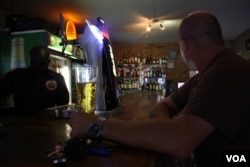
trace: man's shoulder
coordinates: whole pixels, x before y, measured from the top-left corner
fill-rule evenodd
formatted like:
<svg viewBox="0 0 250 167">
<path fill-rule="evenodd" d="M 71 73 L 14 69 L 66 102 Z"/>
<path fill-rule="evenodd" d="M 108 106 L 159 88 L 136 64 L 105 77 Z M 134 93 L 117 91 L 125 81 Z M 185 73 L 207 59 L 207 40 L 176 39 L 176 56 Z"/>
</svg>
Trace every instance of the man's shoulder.
<svg viewBox="0 0 250 167">
<path fill-rule="evenodd" d="M 16 75 L 14 76 L 19 75 L 23 75 L 29 72 L 30 71 L 26 68 L 17 68 L 15 69 L 14 69 L 6 73 L 8 75 Z"/>
<path fill-rule="evenodd" d="M 63 75 L 52 70 L 48 69 L 49 75 L 50 75 L 55 78 L 63 78 Z"/>
</svg>

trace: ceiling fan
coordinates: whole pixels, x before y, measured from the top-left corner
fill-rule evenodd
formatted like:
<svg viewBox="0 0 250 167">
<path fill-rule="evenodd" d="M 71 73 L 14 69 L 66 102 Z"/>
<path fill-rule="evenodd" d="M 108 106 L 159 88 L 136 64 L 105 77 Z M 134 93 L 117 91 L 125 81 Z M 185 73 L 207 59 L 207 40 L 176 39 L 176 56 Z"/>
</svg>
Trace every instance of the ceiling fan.
<svg viewBox="0 0 250 167">
<path fill-rule="evenodd" d="M 138 14 L 134 16 L 134 23 L 130 24 L 126 26 L 129 30 L 133 29 L 136 33 L 137 31 L 136 39 L 143 38 L 147 41 L 144 42 L 151 42 L 155 40 L 157 39 L 155 38 L 160 38 L 165 34 L 170 31 L 172 31 L 178 27 L 182 19 L 181 18 L 184 13 L 183 11 L 177 11 L 169 10 L 169 11 L 164 8 L 161 7 L 164 6 L 168 3 L 163 0 L 159 0 L 159 2 L 155 2 L 158 0 L 152 0 L 152 3 L 147 3 L 149 7 L 150 9 L 151 7 L 152 12 L 147 12 L 150 11 L 150 10 L 144 11 L 140 14 L 138 16 Z"/>
<path fill-rule="evenodd" d="M 149 18 L 144 17 L 144 19 L 141 19 L 137 21 L 140 23 L 135 23 L 131 25 L 130 26 L 136 29 L 139 33 L 140 34 L 136 37 L 139 38 L 146 38 L 144 39 L 148 41 L 152 38 L 156 38 L 159 36 L 161 36 L 161 34 L 167 31 L 168 31 L 174 27 L 178 27 L 182 19 L 179 18 L 179 13 L 173 14 L 173 13 L 171 14 L 167 14 L 162 16 Z"/>
<path fill-rule="evenodd" d="M 152 30 L 155 31 L 159 31 L 164 30 L 169 26 L 176 25 L 174 24 L 179 24 L 182 19 L 179 17 L 183 15 L 182 13 L 184 12 L 179 11 L 173 12 L 159 16 L 158 17 L 155 11 L 155 9 L 152 11 L 154 11 L 153 13 L 153 17 L 149 18 L 148 19 L 148 25 L 151 25 L 152 27 L 151 31 Z"/>
</svg>

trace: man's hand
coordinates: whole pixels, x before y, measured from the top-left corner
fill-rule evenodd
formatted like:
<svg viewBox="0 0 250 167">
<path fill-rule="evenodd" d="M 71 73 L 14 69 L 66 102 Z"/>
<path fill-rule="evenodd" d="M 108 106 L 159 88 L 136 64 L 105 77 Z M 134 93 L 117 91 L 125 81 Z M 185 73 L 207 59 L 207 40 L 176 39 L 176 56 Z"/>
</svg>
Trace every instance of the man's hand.
<svg viewBox="0 0 250 167">
<path fill-rule="evenodd" d="M 154 105 L 151 109 L 151 111 L 149 113 L 149 117 L 152 118 L 171 118 L 177 114 L 177 113 L 181 111 L 180 110 L 172 100 L 168 97 L 155 104 Z"/>
<path fill-rule="evenodd" d="M 85 137 L 87 134 L 88 128 L 91 123 L 98 119 L 99 118 L 95 115 L 87 114 L 83 112 L 79 111 L 74 113 L 73 113 L 71 118 L 69 124 L 70 125 L 72 129 L 71 134 L 70 134 L 72 138 L 77 137 Z"/>
</svg>

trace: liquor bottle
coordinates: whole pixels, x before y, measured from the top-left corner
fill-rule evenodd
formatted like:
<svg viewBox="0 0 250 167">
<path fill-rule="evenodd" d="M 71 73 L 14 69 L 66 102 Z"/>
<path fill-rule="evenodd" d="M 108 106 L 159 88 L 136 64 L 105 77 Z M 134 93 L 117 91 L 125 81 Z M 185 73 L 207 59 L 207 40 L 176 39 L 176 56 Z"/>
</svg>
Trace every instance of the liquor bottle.
<svg viewBox="0 0 250 167">
<path fill-rule="evenodd" d="M 137 77 L 139 77 L 141 72 L 141 69 L 139 67 L 137 70 Z"/>
<path fill-rule="evenodd" d="M 129 62 L 129 58 L 127 54 L 126 53 L 125 59 L 125 63 L 128 64 Z"/>
<path fill-rule="evenodd" d="M 156 64 L 159 64 L 159 58 L 156 58 Z"/>
<path fill-rule="evenodd" d="M 127 55 L 123 54 L 123 59 L 122 57 L 123 61 L 123 64 L 126 64 L 126 56 Z"/>
<path fill-rule="evenodd" d="M 123 82 L 120 82 L 119 86 L 120 84 L 120 90 L 123 91 L 124 87 Z"/>
<path fill-rule="evenodd" d="M 163 64 L 167 64 L 167 61 L 165 57 L 163 57 Z"/>
<path fill-rule="evenodd" d="M 140 53 L 138 53 L 137 58 L 137 63 L 140 64 L 141 62 L 141 57 Z"/>
<path fill-rule="evenodd" d="M 146 65 L 150 64 L 149 60 L 150 61 L 148 54 L 146 58 L 146 64 L 145 62 Z"/>
<path fill-rule="evenodd" d="M 163 58 L 159 57 L 159 64 L 162 64 L 162 59 Z"/>
<path fill-rule="evenodd" d="M 156 90 L 156 86 L 155 82 L 152 82 L 152 91 L 155 91 Z"/>
<path fill-rule="evenodd" d="M 157 66 L 155 69 L 155 77 L 159 77 L 159 68 Z"/>
<path fill-rule="evenodd" d="M 148 74 L 145 76 L 150 77 L 150 71 L 145 72 Z"/>
<path fill-rule="evenodd" d="M 128 57 L 128 64 L 131 64 L 131 59 L 132 58 Z"/>
<path fill-rule="evenodd" d="M 149 85 L 149 91 L 152 91 L 152 82 L 150 80 Z"/>
<path fill-rule="evenodd" d="M 131 64 L 134 64 L 134 55 L 132 53 L 132 57 L 131 55 L 130 60 Z"/>
<path fill-rule="evenodd" d="M 149 91 L 149 83 L 146 83 L 146 90 Z"/>
<path fill-rule="evenodd" d="M 147 64 L 147 59 L 144 53 L 143 61 L 142 61 L 144 65 Z"/>
<path fill-rule="evenodd" d="M 127 72 L 125 67 L 123 67 L 123 77 L 126 77 L 126 74 Z"/>
<path fill-rule="evenodd" d="M 152 63 L 150 64 L 156 64 L 156 62 L 155 58 L 153 58 L 151 59 Z"/>
<path fill-rule="evenodd" d="M 123 72 L 122 69 L 123 68 L 118 68 L 117 78 L 118 77 L 122 77 Z"/>
<path fill-rule="evenodd" d="M 160 66 L 159 69 L 159 77 L 162 77 L 163 73 L 162 75 L 162 70 Z"/>
<path fill-rule="evenodd" d="M 156 71 L 155 67 L 152 67 L 152 77 L 156 77 Z"/>
<path fill-rule="evenodd" d="M 149 62 L 148 60 L 149 63 L 147 64 L 153 64 L 153 62 L 152 55 L 149 56 Z"/>
<path fill-rule="evenodd" d="M 156 91 L 159 91 L 160 90 L 159 86 L 160 88 L 158 81 L 156 84 Z"/>
<path fill-rule="evenodd" d="M 138 59 L 136 55 L 134 57 L 134 64 L 137 64 L 138 63 Z"/>
</svg>

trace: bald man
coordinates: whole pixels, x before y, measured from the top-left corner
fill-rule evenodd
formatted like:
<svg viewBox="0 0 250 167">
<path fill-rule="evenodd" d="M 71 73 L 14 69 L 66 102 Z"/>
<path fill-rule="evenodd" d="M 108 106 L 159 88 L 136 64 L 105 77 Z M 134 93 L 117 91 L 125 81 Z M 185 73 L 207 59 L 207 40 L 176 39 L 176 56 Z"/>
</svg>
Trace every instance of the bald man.
<svg viewBox="0 0 250 167">
<path fill-rule="evenodd" d="M 184 159 L 193 153 L 195 157 L 195 162 L 198 167 L 221 167 L 226 160 L 226 154 L 237 155 L 238 151 L 244 155 L 245 151 L 250 149 L 250 107 L 249 103 L 250 95 L 250 63 L 240 57 L 230 50 L 225 48 L 220 25 L 215 16 L 207 12 L 201 11 L 190 13 L 182 22 L 179 29 L 179 39 L 181 54 L 184 60 L 191 70 L 197 70 L 199 73 L 185 82 L 183 86 L 164 99 L 153 106 L 149 119 L 143 120 L 123 121 L 112 118 L 105 120 L 98 118 L 95 116 L 82 113 L 75 113 L 70 120 L 70 124 L 72 128 L 71 137 L 88 136 L 92 138 L 103 138 L 132 146 L 154 150 L 180 159 Z M 92 128 L 95 127 L 95 132 Z M 250 159 L 246 160 L 250 162 Z"/>
<path fill-rule="evenodd" d="M 14 102 L 16 114 L 21 115 L 27 115 L 29 116 L 34 114 L 40 110 L 48 107 L 52 107 L 57 105 L 61 105 L 68 104 L 69 100 L 69 93 L 64 79 L 62 75 L 48 69 L 50 61 L 49 56 L 49 50 L 44 46 L 34 46 L 30 51 L 30 67 L 26 68 L 19 68 L 9 72 L 4 75 L 0 80 L 0 99 L 4 98 L 13 93 L 14 98 Z"/>
</svg>

